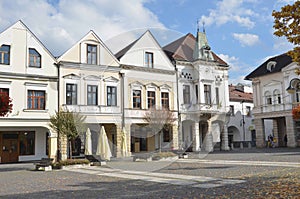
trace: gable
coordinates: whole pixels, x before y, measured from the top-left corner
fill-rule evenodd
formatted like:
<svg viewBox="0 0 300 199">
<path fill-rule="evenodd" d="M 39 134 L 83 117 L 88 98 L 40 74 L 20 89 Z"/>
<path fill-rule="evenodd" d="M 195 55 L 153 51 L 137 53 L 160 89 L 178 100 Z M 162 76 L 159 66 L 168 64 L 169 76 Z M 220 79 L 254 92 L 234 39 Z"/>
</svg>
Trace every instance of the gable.
<svg viewBox="0 0 300 199">
<path fill-rule="evenodd" d="M 102 65 L 119 67 L 119 63 L 118 61 L 112 53 L 104 43 L 93 31 L 90 31 L 81 39 L 62 55 L 58 58 L 58 61 L 70 62 L 74 63 L 83 64 L 88 64 L 88 58 L 87 56 L 88 46 L 92 46 L 95 47 L 96 51 L 95 55 L 96 57 L 96 61 L 95 65 Z"/>
<path fill-rule="evenodd" d="M 0 34 L 0 46 L 7 45 L 11 46 L 10 51 L 10 55 L 9 68 L 2 68 L 2 72 L 9 72 L 22 73 L 26 72 L 27 74 L 40 75 L 57 76 L 57 69 L 54 64 L 56 63 L 56 59 L 54 57 L 51 53 L 44 45 L 34 34 L 22 21 L 18 21 L 5 30 Z M 34 62 L 30 62 L 30 52 L 34 52 L 36 56 L 38 56 L 40 61 L 34 63 L 38 64 L 30 65 Z"/>
<path fill-rule="evenodd" d="M 120 55 L 120 52 L 122 52 L 123 56 L 119 56 L 121 64 L 128 65 L 143 67 L 152 67 L 147 65 L 147 60 L 146 59 L 148 55 L 146 54 L 151 54 L 152 57 L 153 55 L 153 68 L 155 69 L 170 70 L 174 70 L 174 66 L 173 65 L 160 46 L 150 31 L 146 31 L 141 37 L 119 52 L 117 55 Z"/>
</svg>

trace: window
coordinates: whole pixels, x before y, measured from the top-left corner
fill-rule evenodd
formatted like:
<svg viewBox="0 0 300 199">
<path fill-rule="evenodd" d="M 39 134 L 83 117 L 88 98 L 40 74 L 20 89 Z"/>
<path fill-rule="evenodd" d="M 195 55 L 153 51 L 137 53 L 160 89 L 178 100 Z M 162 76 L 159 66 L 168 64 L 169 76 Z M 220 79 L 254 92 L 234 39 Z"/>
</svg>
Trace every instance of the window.
<svg viewBox="0 0 300 199">
<path fill-rule="evenodd" d="M 7 88 L 0 88 L 0 93 L 2 93 L 8 95 L 9 95 L 9 89 Z"/>
<path fill-rule="evenodd" d="M 97 63 L 97 46 L 95 45 L 89 45 L 88 43 L 87 48 L 87 64 L 91 64 L 96 65 Z"/>
<path fill-rule="evenodd" d="M 88 85 L 87 88 L 87 105 L 97 105 L 98 103 L 98 99 L 97 97 L 98 91 L 97 92 L 98 88 L 96 85 Z"/>
<path fill-rule="evenodd" d="M 149 68 L 153 68 L 153 62 L 154 64 L 153 57 L 153 53 L 147 52 L 145 54 L 145 65 Z"/>
<path fill-rule="evenodd" d="M 107 86 L 107 106 L 117 106 L 117 87 L 111 86 Z"/>
<path fill-rule="evenodd" d="M 272 103 L 272 97 L 270 93 L 268 92 L 265 93 L 266 101 L 267 105 L 271 105 Z"/>
<path fill-rule="evenodd" d="M 29 48 L 29 66 L 32 67 L 36 67 L 40 68 L 41 66 L 41 56 L 35 49 L 31 48 Z"/>
<path fill-rule="evenodd" d="M 51 133 L 47 132 L 45 138 L 46 138 L 45 142 L 46 140 L 45 144 L 46 148 L 46 155 L 49 155 L 49 139 L 48 141 L 50 134 Z"/>
<path fill-rule="evenodd" d="M 232 105 L 230 105 L 230 116 L 234 116 L 235 115 L 234 110 L 234 106 Z"/>
<path fill-rule="evenodd" d="M 220 104 L 219 97 L 219 88 L 217 87 L 215 88 L 216 94 L 216 103 L 219 107 Z"/>
<path fill-rule="evenodd" d="M 281 104 L 281 96 L 279 90 L 276 89 L 274 92 L 274 96 L 277 103 L 277 104 Z"/>
<path fill-rule="evenodd" d="M 211 102 L 211 85 L 204 85 L 204 92 L 205 100 L 205 104 L 209 104 L 210 106 Z"/>
<path fill-rule="evenodd" d="M 141 90 L 133 90 L 133 108 L 141 109 Z"/>
<path fill-rule="evenodd" d="M 162 108 L 169 109 L 169 93 L 167 92 L 162 92 L 161 95 L 161 100 Z"/>
<path fill-rule="evenodd" d="M 66 104 L 69 105 L 76 105 L 77 103 L 77 84 L 66 84 Z"/>
<path fill-rule="evenodd" d="M 188 85 L 184 85 L 183 88 L 183 98 L 184 104 L 189 104 L 190 102 L 190 86 Z"/>
<path fill-rule="evenodd" d="M 34 155 L 35 153 L 35 132 L 19 132 L 19 137 L 20 151 L 20 155 Z"/>
<path fill-rule="evenodd" d="M 155 108 L 155 91 L 149 91 L 148 90 L 147 95 L 148 108 L 153 108 L 151 107 Z"/>
<path fill-rule="evenodd" d="M 250 106 L 246 106 L 246 114 L 249 118 L 251 115 L 251 107 Z"/>
<path fill-rule="evenodd" d="M 0 48 L 0 64 L 4 64 L 9 65 L 10 63 L 10 46 L 8 45 L 2 45 Z"/>
<path fill-rule="evenodd" d="M 30 109 L 45 110 L 45 91 L 28 90 L 28 101 L 27 108 Z"/>
</svg>

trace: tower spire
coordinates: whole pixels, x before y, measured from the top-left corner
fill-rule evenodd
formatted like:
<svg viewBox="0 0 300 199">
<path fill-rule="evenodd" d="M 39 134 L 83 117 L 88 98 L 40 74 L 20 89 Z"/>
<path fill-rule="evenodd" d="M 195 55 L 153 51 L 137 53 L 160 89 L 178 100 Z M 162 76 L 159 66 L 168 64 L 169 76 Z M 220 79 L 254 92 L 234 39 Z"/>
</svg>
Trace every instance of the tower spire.
<svg viewBox="0 0 300 199">
<path fill-rule="evenodd" d="M 203 33 L 205 33 L 205 21 L 202 22 L 203 28 Z"/>
<path fill-rule="evenodd" d="M 199 19 L 197 19 L 197 32 L 199 32 Z"/>
</svg>

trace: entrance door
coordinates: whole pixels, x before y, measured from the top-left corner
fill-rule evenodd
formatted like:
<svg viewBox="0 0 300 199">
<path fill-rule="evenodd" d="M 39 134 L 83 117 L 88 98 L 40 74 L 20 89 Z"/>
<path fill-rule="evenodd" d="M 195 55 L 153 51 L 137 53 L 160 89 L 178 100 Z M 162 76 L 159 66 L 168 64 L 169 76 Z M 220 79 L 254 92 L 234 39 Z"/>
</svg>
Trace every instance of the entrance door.
<svg viewBox="0 0 300 199">
<path fill-rule="evenodd" d="M 18 162 L 18 139 L 3 139 L 2 146 L 2 153 L 1 162 L 3 163 Z"/>
</svg>

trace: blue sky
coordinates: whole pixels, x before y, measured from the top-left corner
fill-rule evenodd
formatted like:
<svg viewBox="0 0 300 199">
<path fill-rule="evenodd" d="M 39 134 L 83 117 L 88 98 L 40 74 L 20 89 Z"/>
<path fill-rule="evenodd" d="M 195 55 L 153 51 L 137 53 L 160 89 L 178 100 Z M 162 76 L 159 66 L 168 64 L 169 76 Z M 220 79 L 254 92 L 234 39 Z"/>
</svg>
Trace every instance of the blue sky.
<svg viewBox="0 0 300 199">
<path fill-rule="evenodd" d="M 196 34 L 197 20 L 200 21 L 200 30 L 205 22 L 205 28 L 209 43 L 213 51 L 226 61 L 230 66 L 230 83 L 244 82 L 243 78 L 269 57 L 283 53 L 293 47 L 283 38 L 273 36 L 273 25 L 272 10 L 278 10 L 284 5 L 295 2 L 295 0 L 184 0 L 63 0 L 0 0 L 0 30 L 2 31 L 17 21 L 21 19 L 55 56 L 60 55 L 82 37 L 90 30 L 94 30 L 103 41 L 108 43 L 109 47 L 113 48 L 111 41 L 118 37 L 132 39 L 127 33 L 152 28 L 162 45 L 175 38 L 190 33 Z"/>
</svg>

